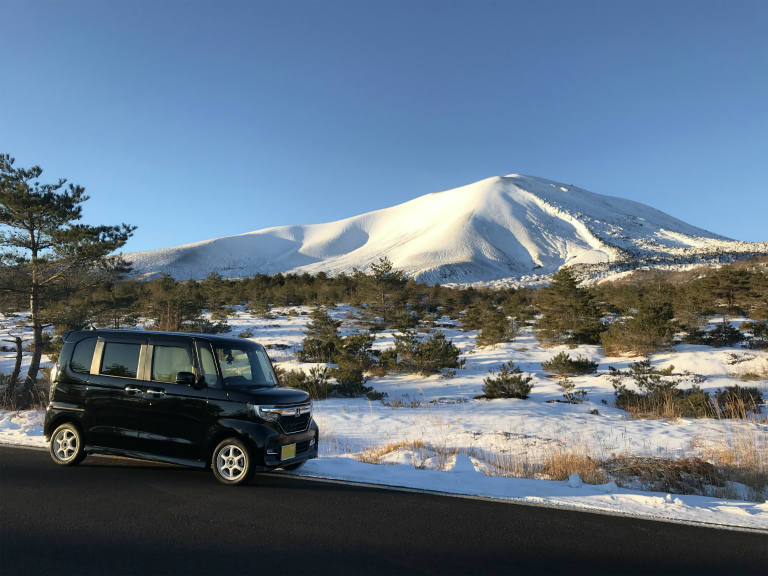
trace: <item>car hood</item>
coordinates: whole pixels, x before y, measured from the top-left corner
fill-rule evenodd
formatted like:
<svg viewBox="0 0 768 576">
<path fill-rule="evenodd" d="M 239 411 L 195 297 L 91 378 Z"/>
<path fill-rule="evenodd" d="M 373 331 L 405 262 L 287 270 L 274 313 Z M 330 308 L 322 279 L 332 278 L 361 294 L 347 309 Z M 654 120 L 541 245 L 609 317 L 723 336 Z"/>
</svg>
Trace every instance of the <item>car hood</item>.
<svg viewBox="0 0 768 576">
<path fill-rule="evenodd" d="M 289 388 L 260 388 L 252 390 L 229 390 L 228 394 L 231 400 L 256 404 L 269 405 L 288 405 L 308 402 L 310 399 L 309 393 L 300 390 Z"/>
</svg>

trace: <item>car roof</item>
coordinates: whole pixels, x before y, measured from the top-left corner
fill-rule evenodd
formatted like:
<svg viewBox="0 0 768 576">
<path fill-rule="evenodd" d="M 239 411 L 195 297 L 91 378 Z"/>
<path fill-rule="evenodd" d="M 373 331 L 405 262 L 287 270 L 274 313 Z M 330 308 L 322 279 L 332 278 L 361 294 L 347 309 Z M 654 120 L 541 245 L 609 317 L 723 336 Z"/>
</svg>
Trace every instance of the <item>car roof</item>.
<svg viewBox="0 0 768 576">
<path fill-rule="evenodd" d="M 201 333 L 142 330 L 126 330 L 104 329 L 91 329 L 87 330 L 70 331 L 64 334 L 64 340 L 67 341 L 84 337 L 108 337 L 110 336 L 123 338 L 132 336 L 139 337 L 171 337 L 188 339 L 191 338 L 203 339 L 222 342 L 247 342 L 256 343 L 251 340 L 235 337 Z"/>
</svg>

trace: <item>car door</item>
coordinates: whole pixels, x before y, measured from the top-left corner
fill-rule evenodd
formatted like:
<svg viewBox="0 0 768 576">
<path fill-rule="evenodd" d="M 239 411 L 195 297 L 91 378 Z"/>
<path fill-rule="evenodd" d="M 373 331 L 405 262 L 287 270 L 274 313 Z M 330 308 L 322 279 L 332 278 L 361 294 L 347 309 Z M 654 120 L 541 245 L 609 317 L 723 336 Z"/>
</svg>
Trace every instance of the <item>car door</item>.
<svg viewBox="0 0 768 576">
<path fill-rule="evenodd" d="M 145 351 L 142 339 L 127 336 L 118 338 L 106 337 L 99 337 L 96 343 L 85 391 L 86 435 L 88 443 L 92 445 L 131 451 L 138 450 L 138 430 L 140 418 L 145 402 L 143 391 L 146 384 L 141 378 L 141 374 Z"/>
<path fill-rule="evenodd" d="M 201 456 L 201 448 L 209 422 L 207 391 L 205 386 L 197 387 L 190 381 L 184 381 L 186 375 L 200 375 L 192 339 L 158 335 L 150 337 L 145 358 L 146 389 L 145 394 L 147 401 L 142 411 L 139 434 L 139 444 L 142 451 L 170 459 L 198 460 Z"/>
</svg>

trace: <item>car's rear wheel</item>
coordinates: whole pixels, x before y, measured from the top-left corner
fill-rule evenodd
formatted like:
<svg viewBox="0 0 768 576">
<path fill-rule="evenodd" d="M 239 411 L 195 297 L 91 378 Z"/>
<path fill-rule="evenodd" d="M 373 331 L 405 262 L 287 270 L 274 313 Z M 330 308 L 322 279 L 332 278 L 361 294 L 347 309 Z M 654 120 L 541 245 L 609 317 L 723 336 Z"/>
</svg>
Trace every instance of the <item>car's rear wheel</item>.
<svg viewBox="0 0 768 576">
<path fill-rule="evenodd" d="M 78 464 L 84 459 L 86 455 L 84 451 L 82 436 L 78 427 L 71 423 L 67 422 L 60 425 L 55 429 L 51 437 L 49 452 L 53 461 L 57 464 L 65 466 L 70 466 Z"/>
<path fill-rule="evenodd" d="M 248 447 L 241 441 L 235 438 L 228 438 L 219 443 L 213 452 L 211 466 L 214 475 L 219 482 L 228 485 L 240 485 L 247 482 L 251 477 L 253 470 L 252 458 Z"/>
</svg>

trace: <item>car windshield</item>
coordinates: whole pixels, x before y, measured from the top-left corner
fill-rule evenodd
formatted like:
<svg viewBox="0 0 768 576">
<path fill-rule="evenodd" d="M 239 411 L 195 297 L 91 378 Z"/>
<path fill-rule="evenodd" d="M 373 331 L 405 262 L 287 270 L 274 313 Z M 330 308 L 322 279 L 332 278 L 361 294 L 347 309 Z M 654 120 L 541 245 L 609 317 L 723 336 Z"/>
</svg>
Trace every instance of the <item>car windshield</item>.
<svg viewBox="0 0 768 576">
<path fill-rule="evenodd" d="M 253 344 L 243 343 L 244 344 L 214 343 L 213 347 L 221 369 L 224 386 L 230 388 L 248 389 L 247 388 L 275 387 L 276 383 L 269 359 L 262 348 Z"/>
</svg>

